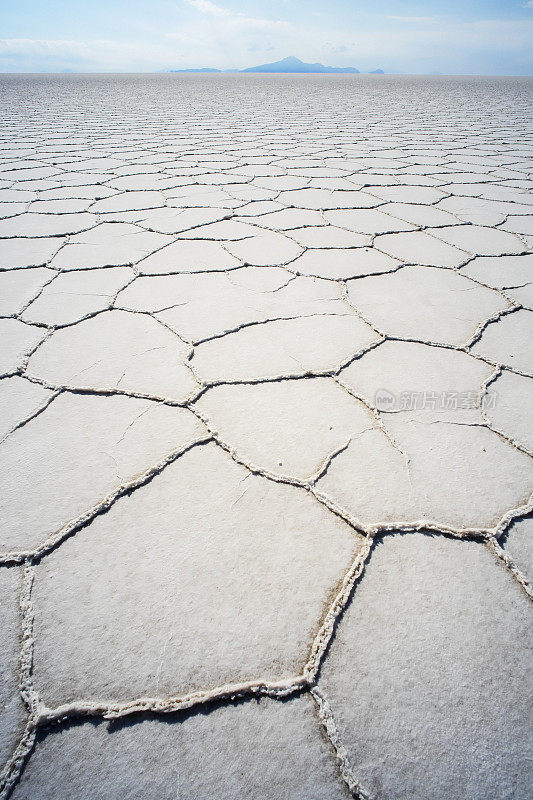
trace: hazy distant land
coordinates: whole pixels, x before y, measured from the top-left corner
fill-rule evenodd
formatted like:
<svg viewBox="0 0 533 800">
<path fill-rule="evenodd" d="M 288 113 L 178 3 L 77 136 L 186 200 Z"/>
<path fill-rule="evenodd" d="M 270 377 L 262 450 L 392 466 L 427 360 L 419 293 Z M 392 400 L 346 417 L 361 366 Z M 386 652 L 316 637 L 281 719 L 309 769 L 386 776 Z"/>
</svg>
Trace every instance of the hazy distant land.
<svg viewBox="0 0 533 800">
<path fill-rule="evenodd" d="M 214 73 L 231 72 L 254 73 L 293 73 L 360 74 L 360 70 L 354 67 L 336 67 L 326 66 L 318 62 L 310 63 L 305 62 L 293 56 L 290 56 L 278 61 L 250 67 L 240 70 L 235 69 L 223 70 L 212 68 L 194 68 L 170 70 L 173 73 Z M 377 69 L 367 74 L 384 74 L 384 70 Z"/>
</svg>

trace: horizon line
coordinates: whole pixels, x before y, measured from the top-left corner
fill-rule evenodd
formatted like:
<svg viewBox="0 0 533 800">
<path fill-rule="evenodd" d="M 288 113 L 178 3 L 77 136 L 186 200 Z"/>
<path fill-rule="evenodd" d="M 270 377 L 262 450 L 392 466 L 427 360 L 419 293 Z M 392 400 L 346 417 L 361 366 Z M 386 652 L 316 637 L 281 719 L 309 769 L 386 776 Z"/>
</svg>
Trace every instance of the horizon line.
<svg viewBox="0 0 533 800">
<path fill-rule="evenodd" d="M 366 77 L 380 78 L 385 77 L 407 77 L 412 76 L 437 77 L 533 77 L 533 73 L 518 73 L 502 72 L 498 73 L 478 72 L 446 72 L 389 72 L 385 71 L 381 73 L 360 71 L 356 73 L 314 72 L 307 72 L 299 71 L 295 72 L 249 71 L 245 69 L 232 69 L 220 70 L 216 68 L 182 68 L 178 69 L 140 70 L 71 70 L 7 71 L 0 70 L 0 75 L 135 75 L 155 75 L 200 74 L 204 77 L 217 77 L 225 75 L 236 75 L 262 76 L 277 75 L 292 76 L 311 75 L 317 77 L 357 78 Z"/>
</svg>

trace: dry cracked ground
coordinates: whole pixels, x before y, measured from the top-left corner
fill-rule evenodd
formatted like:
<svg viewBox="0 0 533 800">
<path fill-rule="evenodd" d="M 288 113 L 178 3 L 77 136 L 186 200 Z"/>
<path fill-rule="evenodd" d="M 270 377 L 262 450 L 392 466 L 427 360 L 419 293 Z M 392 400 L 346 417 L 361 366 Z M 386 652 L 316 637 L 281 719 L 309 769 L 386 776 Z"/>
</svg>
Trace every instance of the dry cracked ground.
<svg viewBox="0 0 533 800">
<path fill-rule="evenodd" d="M 1 86 L 0 182 L 1 420 L 0 793 L 15 800 L 300 800 L 524 800 L 532 795 L 531 693 L 532 457 L 533 232 L 531 79 L 138 76 L 3 76 Z"/>
</svg>

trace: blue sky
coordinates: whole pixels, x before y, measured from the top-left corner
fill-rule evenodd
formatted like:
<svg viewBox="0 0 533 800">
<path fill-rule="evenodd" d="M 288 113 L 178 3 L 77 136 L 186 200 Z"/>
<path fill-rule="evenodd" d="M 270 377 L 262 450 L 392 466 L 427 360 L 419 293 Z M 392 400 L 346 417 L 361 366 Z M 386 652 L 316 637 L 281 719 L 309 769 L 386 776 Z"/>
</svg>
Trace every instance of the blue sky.
<svg viewBox="0 0 533 800">
<path fill-rule="evenodd" d="M 533 0 L 247 0 L 63 0 L 0 0 L 0 71 L 17 72 L 48 71 L 153 71 L 201 66 L 239 68 L 276 60 L 290 55 L 335 66 L 354 66 L 364 72 L 379 68 L 392 72 L 417 73 L 433 72 L 467 74 L 533 74 Z"/>
</svg>

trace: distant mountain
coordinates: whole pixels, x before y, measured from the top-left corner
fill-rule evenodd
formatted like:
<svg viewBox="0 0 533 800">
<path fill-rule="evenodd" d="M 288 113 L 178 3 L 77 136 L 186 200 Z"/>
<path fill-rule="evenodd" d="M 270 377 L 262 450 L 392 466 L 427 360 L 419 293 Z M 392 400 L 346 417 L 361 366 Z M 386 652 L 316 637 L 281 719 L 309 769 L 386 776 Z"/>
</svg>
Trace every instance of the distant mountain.
<svg viewBox="0 0 533 800">
<path fill-rule="evenodd" d="M 340 74 L 360 74 L 359 70 L 353 67 L 334 67 L 326 66 L 318 62 L 312 63 L 307 63 L 302 61 L 294 56 L 290 56 L 279 61 L 255 66 L 240 70 L 234 69 L 229 69 L 223 70 L 212 68 L 198 68 L 176 69 L 168 70 L 172 73 L 257 73 L 305 73 Z M 383 69 L 377 69 L 367 74 L 384 74 Z"/>
<path fill-rule="evenodd" d="M 170 70 L 171 73 L 220 73 L 221 70 L 213 68 L 189 68 L 191 69 Z"/>
<path fill-rule="evenodd" d="M 359 70 L 355 68 L 351 67 L 342 68 L 325 66 L 319 63 L 306 63 L 295 57 L 291 56 L 283 59 L 277 62 L 270 63 L 244 69 L 240 72 L 283 73 L 315 73 L 358 74 Z"/>
</svg>

